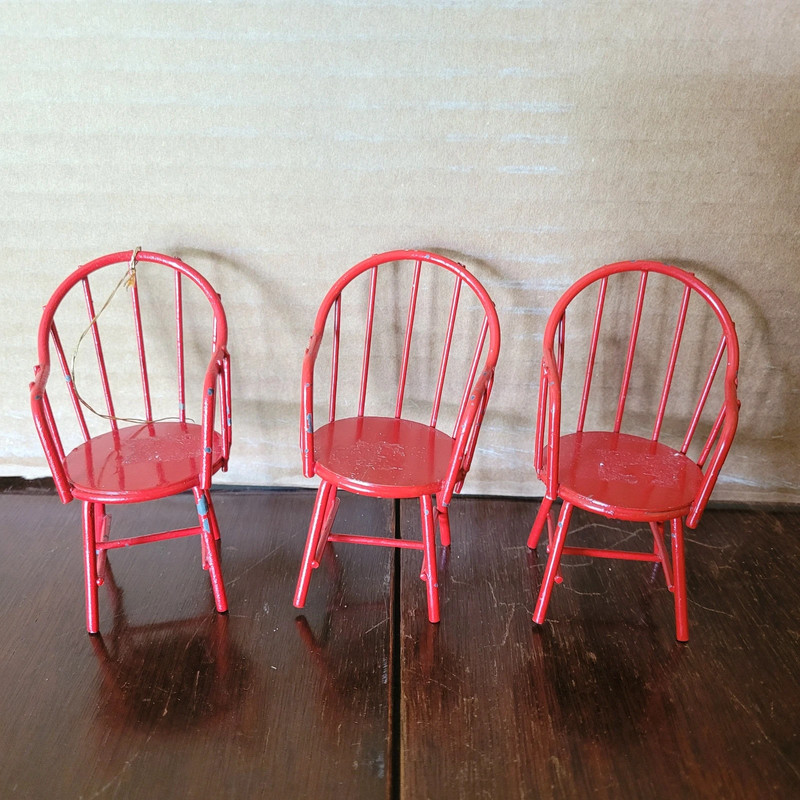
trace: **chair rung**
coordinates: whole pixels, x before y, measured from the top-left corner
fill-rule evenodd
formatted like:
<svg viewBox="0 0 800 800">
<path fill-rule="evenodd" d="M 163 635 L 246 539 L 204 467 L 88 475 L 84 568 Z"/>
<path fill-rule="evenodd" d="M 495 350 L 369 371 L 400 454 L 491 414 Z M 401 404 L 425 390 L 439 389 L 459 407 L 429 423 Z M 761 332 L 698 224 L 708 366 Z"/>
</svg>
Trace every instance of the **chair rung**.
<svg viewBox="0 0 800 800">
<path fill-rule="evenodd" d="M 203 530 L 198 526 L 173 530 L 110 541 L 96 542 L 95 547 L 96 551 L 121 548 L 145 543 L 177 538 L 200 534 Z"/>
<path fill-rule="evenodd" d="M 423 543 L 419 541 L 413 541 L 380 537 L 362 536 L 342 534 L 330 534 L 327 541 L 334 542 L 339 542 L 380 546 L 419 550 L 423 550 Z"/>
<path fill-rule="evenodd" d="M 572 547 L 565 546 L 561 553 L 565 555 L 582 555 L 594 557 L 627 560 L 643 561 L 661 563 L 661 559 L 657 554 L 644 552 L 628 551 L 619 551 L 608 549 L 599 549 Z"/>
</svg>

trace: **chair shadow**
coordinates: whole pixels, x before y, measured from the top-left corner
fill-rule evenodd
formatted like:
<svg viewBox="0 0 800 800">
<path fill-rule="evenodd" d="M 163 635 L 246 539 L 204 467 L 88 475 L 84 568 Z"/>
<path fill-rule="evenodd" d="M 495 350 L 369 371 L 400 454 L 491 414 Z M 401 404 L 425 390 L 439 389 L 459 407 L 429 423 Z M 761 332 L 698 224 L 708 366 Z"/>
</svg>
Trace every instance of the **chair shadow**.
<svg viewBox="0 0 800 800">
<path fill-rule="evenodd" d="M 116 583 L 109 562 L 106 566 L 105 583 L 113 609 L 113 624 L 109 633 L 89 637 L 100 667 L 100 677 L 97 716 L 103 727 L 163 736 L 179 735 L 212 725 L 233 730 L 254 727 L 255 719 L 247 720 L 248 688 L 254 680 L 254 668 L 231 640 L 228 615 L 213 612 L 189 619 L 134 626 L 130 624 L 123 604 L 123 592 Z"/>
<path fill-rule="evenodd" d="M 674 675 L 680 674 L 679 665 L 691 659 L 690 647 L 673 639 L 665 647 L 663 617 L 672 615 L 671 596 L 663 587 L 663 572 L 656 564 L 654 569 L 646 570 L 639 587 L 635 619 L 628 615 L 622 620 L 611 613 L 607 619 L 601 615 L 563 618 L 557 622 L 547 620 L 540 627 L 530 622 L 527 660 L 515 676 L 515 684 L 526 685 L 541 718 L 537 723 L 552 727 L 560 736 L 580 740 L 585 747 L 592 748 L 600 741 L 616 743 L 615 748 L 636 748 L 647 732 L 667 726 L 675 705 Z M 534 595 L 538 593 L 546 556 L 531 550 L 526 557 Z M 624 698 L 624 707 L 618 705 L 614 698 Z"/>
</svg>

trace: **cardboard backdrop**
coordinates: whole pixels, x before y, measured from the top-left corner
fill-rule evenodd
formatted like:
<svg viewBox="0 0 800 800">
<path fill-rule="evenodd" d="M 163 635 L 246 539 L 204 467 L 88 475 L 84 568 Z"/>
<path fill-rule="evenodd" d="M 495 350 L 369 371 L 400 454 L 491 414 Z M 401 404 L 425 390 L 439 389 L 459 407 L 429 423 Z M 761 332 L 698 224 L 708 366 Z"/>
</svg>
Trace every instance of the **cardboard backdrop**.
<svg viewBox="0 0 800 800">
<path fill-rule="evenodd" d="M 737 323 L 742 348 L 740 430 L 715 498 L 797 502 L 800 498 L 798 271 L 800 7 L 789 0 L 760 3 L 635 0 L 599 3 L 509 0 L 321 0 L 317 2 L 28 2 L 0 4 L 2 47 L 0 241 L 2 368 L 0 471 L 6 475 L 42 476 L 47 471 L 29 414 L 27 388 L 35 361 L 35 331 L 41 307 L 66 273 L 95 256 L 136 246 L 180 256 L 206 275 L 222 295 L 230 320 L 234 378 L 234 447 L 230 470 L 219 482 L 277 486 L 303 485 L 297 441 L 301 359 L 316 308 L 328 287 L 347 267 L 373 252 L 402 247 L 428 248 L 458 258 L 479 277 L 495 300 L 504 334 L 495 390 L 466 492 L 505 495 L 540 495 L 531 462 L 541 332 L 548 312 L 561 292 L 583 272 L 610 261 L 648 257 L 692 269 L 719 293 Z"/>
</svg>

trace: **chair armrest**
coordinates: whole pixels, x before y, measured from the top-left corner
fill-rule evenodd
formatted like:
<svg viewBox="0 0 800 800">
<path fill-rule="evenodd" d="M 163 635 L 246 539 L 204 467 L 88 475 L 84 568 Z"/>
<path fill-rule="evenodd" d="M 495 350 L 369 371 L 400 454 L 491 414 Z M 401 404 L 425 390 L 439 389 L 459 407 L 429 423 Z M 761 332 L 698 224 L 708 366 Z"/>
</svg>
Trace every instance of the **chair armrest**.
<svg viewBox="0 0 800 800">
<path fill-rule="evenodd" d="M 226 468 L 231 442 L 231 426 L 229 354 L 225 348 L 218 348 L 213 354 L 206 371 L 203 388 L 202 417 L 202 467 L 200 477 L 200 488 L 207 491 L 211 485 L 213 457 L 213 441 L 215 425 L 216 399 L 219 392 L 220 416 L 220 425 L 222 433 L 223 468 Z"/>
<path fill-rule="evenodd" d="M 34 381 L 30 385 L 30 403 L 36 429 L 60 499 L 64 504 L 73 500 L 69 481 L 64 466 L 64 459 L 59 437 L 56 432 L 52 414 L 46 390 L 46 385 L 49 375 L 49 365 L 42 366 L 38 365 L 34 368 L 35 376 Z"/>
<path fill-rule="evenodd" d="M 444 506 L 448 505 L 454 493 L 458 492 L 470 467 L 476 446 L 478 436 L 494 381 L 494 368 L 487 368 L 480 375 L 473 385 L 461 418 L 457 426 L 450 468 L 438 501 Z"/>
<path fill-rule="evenodd" d="M 534 463 L 539 477 L 546 483 L 546 497 L 555 498 L 559 483 L 558 473 L 559 468 L 561 402 L 561 378 L 553 353 L 545 351 L 542 361 L 537 425 L 534 454 Z M 547 464 L 544 463 L 544 451 L 547 447 Z"/>
<path fill-rule="evenodd" d="M 303 465 L 303 473 L 305 477 L 313 477 L 315 473 L 314 444 L 313 399 L 313 382 L 315 361 L 322 341 L 322 334 L 314 333 L 310 338 L 304 355 L 302 367 L 301 397 L 300 440 L 300 448 Z"/>
<path fill-rule="evenodd" d="M 693 529 L 697 526 L 716 483 L 718 477 L 731 446 L 738 423 L 738 413 L 739 403 L 736 399 L 729 407 L 724 420 L 710 459 L 704 473 L 704 477 L 699 490 L 686 517 L 686 526 Z"/>
</svg>

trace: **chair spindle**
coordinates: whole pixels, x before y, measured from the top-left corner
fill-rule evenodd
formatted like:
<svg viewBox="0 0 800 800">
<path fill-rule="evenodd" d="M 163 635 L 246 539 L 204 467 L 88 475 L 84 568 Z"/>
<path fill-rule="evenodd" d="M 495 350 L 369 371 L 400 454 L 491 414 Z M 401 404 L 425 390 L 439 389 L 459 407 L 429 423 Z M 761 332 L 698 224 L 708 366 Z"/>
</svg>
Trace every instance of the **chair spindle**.
<svg viewBox="0 0 800 800">
<path fill-rule="evenodd" d="M 648 274 L 645 270 L 641 273 L 636 303 L 623 376 L 619 397 L 614 427 L 614 432 L 619 433 L 625 408 L 638 336 L 644 304 L 644 299 Z"/>
<path fill-rule="evenodd" d="M 88 278 L 84 277 L 81 281 L 83 288 L 97 360 L 103 392 L 106 404 L 107 412 L 112 429 L 116 431 L 118 427 L 104 358 L 91 291 Z"/>
<path fill-rule="evenodd" d="M 410 353 L 411 342 L 418 295 L 421 266 L 421 261 L 417 261 L 415 265 L 412 282 L 403 347 L 395 411 L 395 418 L 399 419 L 402 415 L 402 410 Z"/>
<path fill-rule="evenodd" d="M 365 330 L 365 337 L 362 365 L 362 369 L 357 416 L 363 416 L 364 414 L 371 348 L 374 318 L 377 278 L 377 268 L 373 267 L 370 271 L 370 280 L 369 297 Z"/>
<path fill-rule="evenodd" d="M 658 410 L 651 439 L 656 442 L 659 438 L 674 374 L 679 350 L 685 325 L 691 293 L 691 288 L 687 285 L 684 289 L 668 364 Z"/>
<path fill-rule="evenodd" d="M 433 428 L 437 424 L 449 356 L 452 344 L 453 337 L 462 281 L 460 277 L 456 276 L 448 322 L 434 397 L 430 424 Z"/>
</svg>

